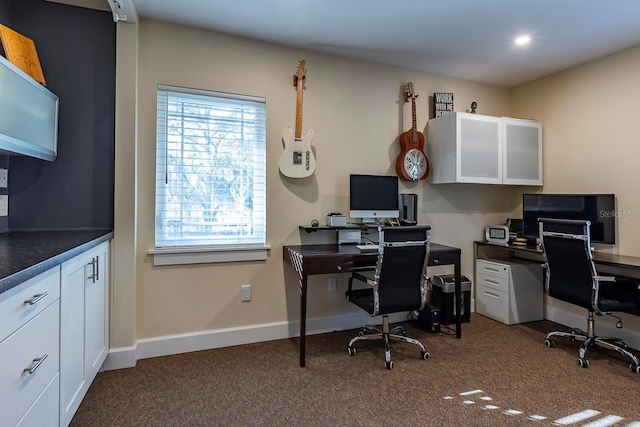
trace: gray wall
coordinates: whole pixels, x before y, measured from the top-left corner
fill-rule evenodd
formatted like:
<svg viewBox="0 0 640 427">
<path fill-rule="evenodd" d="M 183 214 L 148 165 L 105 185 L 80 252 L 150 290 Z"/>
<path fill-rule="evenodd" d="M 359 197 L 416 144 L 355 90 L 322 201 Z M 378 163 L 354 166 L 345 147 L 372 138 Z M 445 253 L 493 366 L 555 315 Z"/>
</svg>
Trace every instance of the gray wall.
<svg viewBox="0 0 640 427">
<path fill-rule="evenodd" d="M 9 230 L 103 229 L 113 227 L 113 212 L 115 93 L 115 44 L 116 26 L 110 13 L 38 0 L 0 1 L 0 13 L 10 13 L 11 28 L 34 40 L 48 89 L 59 96 L 58 157 L 52 162 L 20 156 L 9 156 Z"/>
</svg>

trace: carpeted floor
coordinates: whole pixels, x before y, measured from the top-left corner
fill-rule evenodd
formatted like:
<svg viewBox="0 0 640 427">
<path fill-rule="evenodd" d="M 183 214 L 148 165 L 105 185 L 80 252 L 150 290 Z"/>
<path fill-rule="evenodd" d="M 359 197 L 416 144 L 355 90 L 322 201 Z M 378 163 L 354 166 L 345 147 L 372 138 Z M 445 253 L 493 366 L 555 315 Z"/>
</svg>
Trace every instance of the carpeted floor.
<svg viewBox="0 0 640 427">
<path fill-rule="evenodd" d="M 579 343 L 560 339 L 552 350 L 543 345 L 545 332 L 564 328 L 547 320 L 510 327 L 473 313 L 470 323 L 463 324 L 461 341 L 452 335 L 430 334 L 409 323 L 405 324 L 408 335 L 420 339 L 432 356 L 428 361 L 421 360 L 418 347 L 403 343 L 392 343 L 393 371 L 384 368 L 384 351 L 380 341 L 359 342 L 356 356 L 348 357 L 346 344 L 358 331 L 344 331 L 307 337 L 307 368 L 298 367 L 298 339 L 289 339 L 141 360 L 134 368 L 99 373 L 72 421 L 71 426 L 468 426 L 566 425 L 629 426 L 640 426 L 640 375 L 632 373 L 625 358 L 603 349 L 589 352 L 590 368 L 578 367 L 577 358 Z"/>
</svg>

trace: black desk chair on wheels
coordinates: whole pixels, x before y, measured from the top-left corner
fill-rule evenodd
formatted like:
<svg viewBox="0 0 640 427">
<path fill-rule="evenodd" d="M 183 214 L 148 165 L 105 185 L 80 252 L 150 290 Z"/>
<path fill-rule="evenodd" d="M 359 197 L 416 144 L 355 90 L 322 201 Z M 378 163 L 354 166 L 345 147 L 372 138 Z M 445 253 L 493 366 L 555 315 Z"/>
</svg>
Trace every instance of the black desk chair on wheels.
<svg viewBox="0 0 640 427">
<path fill-rule="evenodd" d="M 355 343 L 360 340 L 383 339 L 385 347 L 385 365 L 388 370 L 393 368 L 389 343 L 391 338 L 417 345 L 421 350 L 421 357 L 426 360 L 430 356 L 422 343 L 415 339 L 407 337 L 403 328 L 399 326 L 390 330 L 388 314 L 397 312 L 419 310 L 426 304 L 426 270 L 429 253 L 429 240 L 430 226 L 413 226 L 409 227 L 378 227 L 379 238 L 376 268 L 368 274 L 364 272 L 353 272 L 349 280 L 346 296 L 349 301 L 366 311 L 372 316 L 382 315 L 382 329 L 369 325 L 365 326 L 356 337 L 348 343 L 348 353 L 352 356 L 356 354 Z M 355 279 L 371 286 L 363 289 L 354 289 L 352 286 Z"/>
<path fill-rule="evenodd" d="M 622 328 L 621 318 L 612 315 L 612 312 L 624 312 L 637 313 L 640 309 L 640 290 L 638 281 L 631 278 L 598 276 L 592 257 L 589 221 L 540 218 L 539 223 L 539 233 L 546 264 L 546 291 L 551 297 L 588 309 L 587 328 L 586 332 L 576 328 L 569 332 L 557 331 L 547 334 L 545 340 L 546 347 L 554 347 L 555 343 L 551 337 L 558 336 L 583 342 L 579 351 L 579 365 L 586 368 L 590 365 L 585 353 L 590 347 L 597 346 L 613 350 L 630 358 L 632 362 L 629 367 L 632 372 L 640 373 L 640 360 L 629 351 L 629 347 L 621 339 L 614 337 L 599 337 L 595 335 L 594 315 L 610 315 L 618 319 L 616 327 Z"/>
</svg>

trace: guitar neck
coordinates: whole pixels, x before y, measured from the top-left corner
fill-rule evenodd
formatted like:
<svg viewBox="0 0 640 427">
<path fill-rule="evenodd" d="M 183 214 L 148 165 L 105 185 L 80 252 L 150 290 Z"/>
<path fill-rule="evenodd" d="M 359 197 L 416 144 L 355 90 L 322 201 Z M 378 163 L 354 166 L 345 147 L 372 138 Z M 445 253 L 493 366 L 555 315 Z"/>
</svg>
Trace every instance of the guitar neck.
<svg viewBox="0 0 640 427">
<path fill-rule="evenodd" d="M 298 78 L 297 85 L 297 92 L 296 109 L 295 132 L 294 137 L 298 139 L 302 137 L 302 100 L 303 82 L 303 78 Z"/>
<path fill-rule="evenodd" d="M 415 97 L 412 97 L 412 139 L 413 143 L 419 143 L 417 133 L 416 111 L 415 101 Z"/>
</svg>

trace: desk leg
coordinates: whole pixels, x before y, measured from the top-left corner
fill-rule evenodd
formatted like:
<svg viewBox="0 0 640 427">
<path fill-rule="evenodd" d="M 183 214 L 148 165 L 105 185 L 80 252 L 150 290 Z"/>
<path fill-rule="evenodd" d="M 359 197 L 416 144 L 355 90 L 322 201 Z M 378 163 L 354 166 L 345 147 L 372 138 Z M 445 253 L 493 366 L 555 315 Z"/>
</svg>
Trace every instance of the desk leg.
<svg viewBox="0 0 640 427">
<path fill-rule="evenodd" d="M 299 353 L 300 359 L 300 367 L 305 367 L 306 351 L 306 320 L 307 298 L 307 275 L 302 275 L 300 282 L 300 344 Z"/>
<path fill-rule="evenodd" d="M 461 300 L 462 302 L 461 287 L 461 263 L 459 258 L 458 261 L 454 265 L 455 294 L 456 306 L 456 336 L 459 340 L 461 337 L 461 315 L 462 307 Z"/>
</svg>

